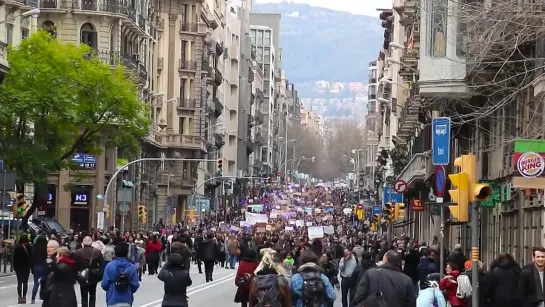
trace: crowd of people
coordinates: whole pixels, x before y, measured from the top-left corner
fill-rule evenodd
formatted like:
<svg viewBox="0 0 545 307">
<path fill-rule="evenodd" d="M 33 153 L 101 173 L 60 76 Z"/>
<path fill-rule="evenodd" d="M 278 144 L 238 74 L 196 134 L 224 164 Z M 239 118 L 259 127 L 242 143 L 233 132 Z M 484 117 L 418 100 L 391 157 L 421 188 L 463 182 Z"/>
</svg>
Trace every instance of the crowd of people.
<svg viewBox="0 0 545 307">
<path fill-rule="evenodd" d="M 20 236 L 14 251 L 14 268 L 17 278 L 18 304 L 26 304 L 30 273 L 34 278 L 30 299 L 33 304 L 38 298 L 43 300 L 42 306 L 77 307 L 76 283 L 80 285 L 81 307 L 107 306 L 112 307 L 133 306 L 135 292 L 139 289 L 143 274 L 156 275 L 164 284 L 162 305 L 166 307 L 186 307 L 190 305 L 186 289 L 193 283 L 190 267 L 195 266 L 207 283 L 214 281 L 214 268 L 219 266 L 228 270 L 236 270 L 233 301 L 244 307 L 332 307 L 339 296 L 342 307 L 398 307 L 460 307 L 471 306 L 472 291 L 471 266 L 458 244 L 448 255 L 441 275 L 439 252 L 436 242 L 418 244 L 403 234 L 388 242 L 386 235 L 369 231 L 352 208 L 348 189 L 330 189 L 319 187 L 291 187 L 287 190 L 267 191 L 259 197 L 252 195 L 246 201 L 246 212 L 240 216 L 232 216 L 230 223 L 202 224 L 197 227 L 165 226 L 161 221 L 153 231 L 122 231 L 115 229 L 76 233 L 70 232 L 66 238 L 44 233 L 31 240 L 25 235 Z M 533 256 L 533 263 L 521 268 L 509 254 L 500 255 L 485 273 L 484 265 L 479 265 L 479 307 L 543 307 L 543 269 L 545 265 L 545 248 L 535 248 Z M 96 301 L 98 284 L 106 294 L 105 303 Z"/>
</svg>

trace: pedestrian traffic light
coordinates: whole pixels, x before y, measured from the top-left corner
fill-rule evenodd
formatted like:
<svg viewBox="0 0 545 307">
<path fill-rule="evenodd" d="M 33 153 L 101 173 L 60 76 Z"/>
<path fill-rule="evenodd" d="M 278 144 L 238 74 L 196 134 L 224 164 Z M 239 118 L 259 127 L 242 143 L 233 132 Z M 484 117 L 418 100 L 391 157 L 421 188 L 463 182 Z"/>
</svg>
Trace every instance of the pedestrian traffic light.
<svg viewBox="0 0 545 307">
<path fill-rule="evenodd" d="M 22 217 L 25 215 L 28 208 L 28 206 L 26 203 L 25 198 L 23 194 L 17 195 L 15 207 L 14 205 L 13 207 L 13 213 L 15 217 Z"/>
<path fill-rule="evenodd" d="M 460 168 L 460 173 L 449 175 L 452 185 L 459 188 L 456 190 L 449 190 L 452 202 L 458 203 L 458 206 L 449 206 L 452 217 L 459 222 L 469 222 L 469 208 L 470 202 L 477 201 L 482 201 L 487 199 L 491 196 L 493 191 L 489 185 L 476 182 L 476 157 L 473 154 L 463 155 L 455 159 L 454 165 Z"/>
<path fill-rule="evenodd" d="M 395 204 L 394 215 L 394 220 L 397 221 L 401 221 L 405 219 L 405 204 L 403 203 L 397 203 Z"/>
<path fill-rule="evenodd" d="M 223 170 L 223 165 L 222 167 L 223 161 L 222 159 L 218 159 L 217 164 L 217 172 L 221 177 Z"/>
<path fill-rule="evenodd" d="M 392 205 L 391 203 L 386 203 L 384 206 L 383 213 L 384 214 L 382 214 L 384 218 L 387 222 L 392 222 L 393 212 L 395 209 Z"/>
</svg>

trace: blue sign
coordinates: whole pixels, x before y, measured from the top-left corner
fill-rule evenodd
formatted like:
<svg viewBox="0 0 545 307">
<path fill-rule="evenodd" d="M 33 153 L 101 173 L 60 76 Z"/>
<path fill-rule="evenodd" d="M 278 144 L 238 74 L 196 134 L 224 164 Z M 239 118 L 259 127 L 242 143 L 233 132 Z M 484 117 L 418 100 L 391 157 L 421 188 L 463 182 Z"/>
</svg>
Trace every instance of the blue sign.
<svg viewBox="0 0 545 307">
<path fill-rule="evenodd" d="M 197 209 L 203 211 L 203 210 L 206 211 L 210 210 L 210 201 L 209 199 L 201 198 L 196 200 Z"/>
<path fill-rule="evenodd" d="M 446 186 L 446 175 L 445 170 L 443 166 L 437 166 L 435 172 L 435 181 L 434 185 L 435 191 L 435 195 L 438 197 L 443 197 L 444 195 L 445 190 Z"/>
<path fill-rule="evenodd" d="M 95 155 L 80 153 L 76 153 L 72 158 L 72 162 L 79 164 L 80 167 L 84 169 L 95 169 L 96 165 L 96 157 Z"/>
<path fill-rule="evenodd" d="M 403 194 L 395 192 L 391 186 L 385 186 L 383 190 L 383 205 L 387 203 L 390 203 L 403 202 Z"/>
<path fill-rule="evenodd" d="M 0 170 L 3 170 L 4 168 L 4 161 L 2 160 L 0 160 Z"/>
<path fill-rule="evenodd" d="M 432 165 L 448 165 L 450 161 L 450 149 L 451 127 L 451 122 L 449 117 L 444 117 L 432 118 Z"/>
<path fill-rule="evenodd" d="M 382 208 L 379 206 L 374 206 L 372 209 L 372 214 L 375 215 L 380 215 L 381 213 Z"/>
</svg>

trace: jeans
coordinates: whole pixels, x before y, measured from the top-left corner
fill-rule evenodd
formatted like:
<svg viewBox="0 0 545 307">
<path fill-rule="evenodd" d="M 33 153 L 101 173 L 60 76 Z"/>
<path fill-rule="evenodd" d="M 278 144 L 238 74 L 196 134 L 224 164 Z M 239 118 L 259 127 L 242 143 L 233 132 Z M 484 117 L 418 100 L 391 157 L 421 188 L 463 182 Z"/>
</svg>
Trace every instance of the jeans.
<svg viewBox="0 0 545 307">
<path fill-rule="evenodd" d="M 17 287 L 17 292 L 19 297 L 26 297 L 26 296 L 28 289 L 28 281 L 30 273 L 30 268 L 21 268 L 17 270 L 16 269 Z"/>
<path fill-rule="evenodd" d="M 32 298 L 31 296 L 32 301 L 34 301 L 38 292 L 40 284 L 40 279 L 45 278 L 47 273 L 47 265 L 35 265 L 33 271 L 33 279 L 34 281 L 32 291 Z"/>
<path fill-rule="evenodd" d="M 350 278 L 342 278 L 341 283 L 341 289 L 342 307 L 348 307 L 349 305 L 350 300 L 354 298 L 355 294 L 356 286 L 352 286 Z M 349 297 L 350 299 L 349 301 L 348 299 Z"/>
<path fill-rule="evenodd" d="M 233 254 L 229 254 L 229 265 L 231 269 L 234 269 L 235 267 L 236 262 L 237 264 L 237 256 Z"/>
<path fill-rule="evenodd" d="M 85 286 L 80 284 L 81 300 L 81 306 L 84 307 L 95 307 L 96 305 L 96 292 L 97 284 L 95 283 L 93 284 L 85 285 Z"/>
</svg>

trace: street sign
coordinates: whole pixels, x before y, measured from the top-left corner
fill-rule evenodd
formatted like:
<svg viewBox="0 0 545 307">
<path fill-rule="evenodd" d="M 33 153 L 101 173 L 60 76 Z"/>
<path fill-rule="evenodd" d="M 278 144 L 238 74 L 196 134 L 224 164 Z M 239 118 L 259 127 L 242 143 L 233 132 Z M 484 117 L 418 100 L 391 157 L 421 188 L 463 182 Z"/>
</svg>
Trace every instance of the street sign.
<svg viewBox="0 0 545 307">
<path fill-rule="evenodd" d="M 383 204 L 390 203 L 395 203 L 399 202 L 399 203 L 403 202 L 403 194 L 395 192 L 391 186 L 388 185 L 383 187 L 383 196 L 382 201 L 383 199 Z"/>
<path fill-rule="evenodd" d="M 4 168 L 4 161 L 2 160 L 0 160 L 0 170 L 3 170 Z"/>
<path fill-rule="evenodd" d="M 444 117 L 432 118 L 432 165 L 448 165 L 450 161 L 450 150 L 451 128 L 451 121 L 449 117 Z"/>
<path fill-rule="evenodd" d="M 443 198 L 446 187 L 446 175 L 445 168 L 440 165 L 435 168 L 435 180 L 434 185 L 435 195 L 438 197 Z"/>
<path fill-rule="evenodd" d="M 381 206 L 374 206 L 372 209 L 372 214 L 374 215 L 378 214 L 379 216 L 381 213 Z"/>
<path fill-rule="evenodd" d="M 407 192 L 408 188 L 408 183 L 403 180 L 399 179 L 395 181 L 393 185 L 395 191 L 399 193 L 403 193 Z"/>
</svg>

